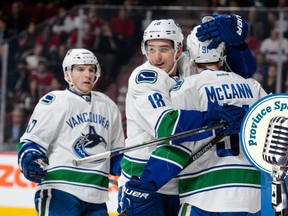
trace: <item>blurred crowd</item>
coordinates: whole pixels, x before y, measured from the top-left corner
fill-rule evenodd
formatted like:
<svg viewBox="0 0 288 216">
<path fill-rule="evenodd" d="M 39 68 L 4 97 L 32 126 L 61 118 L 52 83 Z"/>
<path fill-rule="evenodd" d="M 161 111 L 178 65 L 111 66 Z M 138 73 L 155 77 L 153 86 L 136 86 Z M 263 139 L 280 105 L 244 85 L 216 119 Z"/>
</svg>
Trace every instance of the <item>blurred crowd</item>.
<svg viewBox="0 0 288 216">
<path fill-rule="evenodd" d="M 147 14 L 140 10 L 133 10 L 122 7 L 116 10 L 103 9 L 99 10 L 94 7 L 83 8 L 83 16 L 79 16 L 78 10 L 72 8 L 76 4 L 94 4 L 104 5 L 108 4 L 123 5 L 147 5 L 151 4 L 156 5 L 183 5 L 196 6 L 225 7 L 287 7 L 287 0 L 270 1 L 236 0 L 227 1 L 221 0 L 182 1 L 162 0 L 155 1 L 127 0 L 109 1 L 105 0 L 69 1 L 26 1 L 2 1 L 0 9 L 0 44 L 5 41 L 9 41 L 9 68 L 7 80 L 7 89 L 5 127 L 5 143 L 16 143 L 23 133 L 30 115 L 40 97 L 52 90 L 63 89 L 67 86 L 63 78 L 62 61 L 68 49 L 77 47 L 80 43 L 82 47 L 90 49 L 96 54 L 102 69 L 102 77 L 94 88 L 108 94 L 119 106 L 124 118 L 125 96 L 127 89 L 127 81 L 131 70 L 143 61 L 143 56 L 139 53 L 142 34 L 142 24 Z M 279 57 L 283 59 L 282 92 L 288 93 L 288 79 L 287 75 L 288 67 L 288 9 L 286 10 L 284 23 L 279 24 L 279 14 L 273 10 L 261 13 L 255 10 L 246 11 L 244 16 L 250 25 L 250 33 L 247 42 L 254 55 L 257 65 L 257 71 L 254 76 L 268 93 L 276 93 L 277 70 Z M 279 32 L 284 31 L 284 37 L 280 45 Z M 82 38 L 81 42 L 78 37 Z"/>
</svg>

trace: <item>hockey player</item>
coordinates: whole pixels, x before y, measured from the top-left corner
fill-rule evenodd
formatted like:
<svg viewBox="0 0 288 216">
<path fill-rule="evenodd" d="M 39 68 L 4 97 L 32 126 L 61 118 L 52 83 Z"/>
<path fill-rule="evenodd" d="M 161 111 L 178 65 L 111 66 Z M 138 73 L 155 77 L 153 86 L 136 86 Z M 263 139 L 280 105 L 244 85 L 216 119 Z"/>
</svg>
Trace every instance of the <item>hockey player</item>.
<svg viewBox="0 0 288 216">
<path fill-rule="evenodd" d="M 223 139 L 213 148 L 183 170 L 178 176 L 179 193 L 181 206 L 179 216 L 218 215 L 224 215 L 255 216 L 261 215 L 260 211 L 261 175 L 248 161 L 241 150 L 239 144 L 239 134 L 232 134 Z M 241 107 L 249 107 L 259 99 L 267 95 L 258 82 L 252 79 L 246 79 L 232 72 L 228 72 L 221 70 L 223 61 L 224 45 L 222 42 L 216 49 L 208 50 L 209 42 L 200 42 L 195 35 L 198 25 L 187 38 L 187 45 L 188 49 L 191 54 L 191 59 L 195 63 L 198 74 L 187 77 L 179 81 L 175 88 L 171 92 L 171 97 L 172 103 L 175 109 L 193 109 L 201 111 L 209 111 L 209 103 L 216 101 L 225 104 L 232 104 Z M 185 151 L 174 148 L 170 148 L 169 154 L 175 157 L 168 156 L 160 158 L 153 152 L 151 157 L 145 167 L 140 179 L 142 183 L 149 185 L 157 185 L 161 187 L 159 178 L 164 178 L 162 173 L 158 170 L 165 166 L 169 167 L 171 173 L 176 174 L 179 169 L 174 165 L 178 163 L 177 155 L 181 158 L 187 157 Z M 182 143 L 182 147 L 188 149 L 193 153 L 197 152 L 201 146 L 208 143 L 214 136 L 199 141 L 188 143 Z M 149 206 L 148 208 L 153 209 L 157 204 L 152 190 L 147 192 L 152 199 L 141 200 L 142 203 L 138 200 L 137 206 Z M 243 194 L 249 194 L 244 197 Z"/>
<path fill-rule="evenodd" d="M 238 133 L 244 113 L 233 106 L 221 106 L 215 103 L 210 107 L 211 112 L 198 112 L 179 109 L 177 110 L 173 109 L 170 98 L 170 90 L 175 86 L 177 79 L 191 74 L 189 63 L 189 58 L 183 54 L 183 36 L 180 28 L 172 19 L 166 20 L 155 20 L 146 29 L 143 36 L 142 51 L 146 56 L 148 61 L 134 70 L 131 75 L 129 81 L 128 92 L 126 98 L 127 136 L 126 145 L 129 146 L 159 137 L 163 137 L 190 129 L 197 128 L 208 124 L 213 119 L 219 120 L 224 119 L 232 127 L 228 127 L 228 133 Z M 126 208 L 126 215 L 177 215 L 179 209 L 177 181 L 176 179 L 163 186 L 171 176 L 175 176 L 175 173 L 179 173 L 189 158 L 191 151 L 183 146 L 172 147 L 171 145 L 166 145 L 158 148 L 154 151 L 156 147 L 150 147 L 125 154 L 121 164 L 122 172 L 118 182 L 121 187 L 127 182 L 124 191 L 124 203 L 120 202 L 120 207 L 123 203 L 125 208 L 118 208 L 118 212 Z M 153 177 L 153 179 L 149 179 L 150 176 L 143 173 L 143 169 L 153 151 L 153 158 L 165 158 L 166 162 L 154 164 L 158 167 L 158 175 Z M 243 30 L 243 35 L 237 35 L 238 42 L 243 43 L 246 37 L 248 29 L 247 23 L 241 19 Z M 173 144 L 187 141 L 203 139 L 211 134 L 207 133 L 200 136 L 186 138 L 171 142 Z M 231 24 L 233 27 L 230 31 L 231 36 L 234 32 L 234 25 L 237 25 L 237 16 L 227 17 L 226 26 Z M 170 148 L 176 148 L 183 155 L 171 154 Z M 158 197 L 152 200 L 157 200 L 157 205 L 150 205 L 149 201 L 152 196 Z M 174 170 L 165 164 L 170 160 L 174 160 Z M 134 176 L 141 176 L 140 181 L 136 180 L 128 180 Z M 147 200 L 146 204 L 141 203 L 141 198 Z M 209 35 L 203 33 L 201 37 L 205 36 L 209 39 Z M 135 196 L 135 194 L 142 194 L 142 197 Z M 209 33 L 207 26 L 205 32 Z M 146 194 L 150 196 L 147 197 L 143 196 Z M 224 22 L 221 16 L 221 22 Z"/>
<path fill-rule="evenodd" d="M 71 216 L 90 215 L 108 216 L 106 203 L 108 196 L 109 173 L 116 175 L 120 175 L 120 164 L 121 156 L 102 161 L 97 161 L 76 167 L 71 163 L 75 157 L 82 158 L 97 153 L 124 146 L 124 136 L 120 112 L 116 104 L 101 92 L 91 91 L 100 76 L 100 67 L 96 57 L 91 51 L 84 49 L 70 49 L 63 60 L 64 76 L 70 87 L 65 90 L 53 91 L 47 94 L 40 99 L 32 115 L 27 128 L 18 145 L 18 161 L 21 171 L 28 180 L 38 183 L 37 191 L 35 195 L 35 204 L 38 215 L 47 215 L 54 216 L 67 215 Z"/>
<path fill-rule="evenodd" d="M 208 215 L 237 215 L 250 216 L 261 215 L 260 211 L 261 199 L 261 174 L 249 163 L 240 147 L 238 134 L 227 136 L 201 157 L 182 171 L 179 176 L 179 188 L 181 207 L 179 214 L 185 216 Z M 228 104 L 232 104 L 241 107 L 249 107 L 261 98 L 267 95 L 258 82 L 253 79 L 245 79 L 238 75 L 232 72 L 227 72 L 220 69 L 223 60 L 224 44 L 220 44 L 217 49 L 207 50 L 208 43 L 198 41 L 196 36 L 197 26 L 192 31 L 187 40 L 187 45 L 191 58 L 195 65 L 199 74 L 185 78 L 171 93 L 171 97 L 174 107 L 181 109 L 193 109 L 204 111 L 208 109 L 207 104 L 214 101 Z M 199 147 L 208 142 L 212 138 L 208 138 L 191 144 L 192 152 L 196 152 Z M 247 197 L 242 195 L 247 193 Z"/>
</svg>

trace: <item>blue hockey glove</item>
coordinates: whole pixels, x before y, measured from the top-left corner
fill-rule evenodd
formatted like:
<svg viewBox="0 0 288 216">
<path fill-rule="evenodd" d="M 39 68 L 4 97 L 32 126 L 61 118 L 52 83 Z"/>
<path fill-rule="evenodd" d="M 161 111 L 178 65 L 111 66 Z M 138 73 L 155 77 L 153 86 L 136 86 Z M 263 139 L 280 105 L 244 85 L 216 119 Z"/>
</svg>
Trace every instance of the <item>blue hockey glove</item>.
<svg viewBox="0 0 288 216">
<path fill-rule="evenodd" d="M 203 42 L 207 40 L 211 40 L 213 41 L 208 45 L 208 49 L 218 48 L 219 43 L 224 42 L 230 45 L 235 45 L 235 46 L 239 45 L 243 43 L 247 37 L 249 28 L 248 24 L 241 16 L 237 15 L 232 15 L 225 14 L 221 15 L 207 15 L 203 16 L 201 26 L 197 30 L 196 36 Z"/>
<path fill-rule="evenodd" d="M 157 211 L 157 203 L 155 186 L 153 184 L 142 182 L 139 180 L 137 180 L 132 179 L 126 183 L 125 186 L 124 195 L 122 199 L 124 209 L 126 210 L 126 215 L 129 216 L 144 216 L 151 215 L 151 213 L 156 213 Z"/>
<path fill-rule="evenodd" d="M 43 166 L 36 162 L 38 160 L 42 160 L 42 162 L 48 165 L 49 164 L 48 159 L 46 156 L 39 152 L 35 151 L 31 150 L 33 151 L 28 151 L 26 154 L 24 151 L 20 159 L 21 166 L 21 170 L 25 177 L 26 178 L 31 181 L 38 183 L 40 183 L 43 178 L 45 177 L 46 173 L 46 171 Z"/>
<path fill-rule="evenodd" d="M 214 103 L 209 101 L 208 106 L 208 110 L 209 120 L 217 122 L 222 121 L 226 122 L 227 126 L 225 127 L 224 132 L 229 135 L 231 134 L 235 134 L 239 133 L 241 126 L 242 120 L 246 114 L 246 110 L 242 108 L 237 106 L 224 104 L 223 106 L 218 104 L 218 102 L 214 102 Z"/>
</svg>

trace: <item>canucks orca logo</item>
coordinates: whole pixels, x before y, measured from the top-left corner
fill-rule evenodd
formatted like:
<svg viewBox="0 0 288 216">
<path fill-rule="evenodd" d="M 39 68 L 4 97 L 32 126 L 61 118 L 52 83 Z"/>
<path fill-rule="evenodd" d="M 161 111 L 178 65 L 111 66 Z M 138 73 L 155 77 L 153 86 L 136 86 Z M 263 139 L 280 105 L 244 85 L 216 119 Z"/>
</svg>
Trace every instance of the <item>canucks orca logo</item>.
<svg viewBox="0 0 288 216">
<path fill-rule="evenodd" d="M 106 151 L 107 144 L 104 138 L 98 134 L 96 132 L 95 128 L 92 126 L 90 126 L 88 134 L 81 133 L 82 135 L 74 142 L 73 147 L 72 146 L 74 152 L 79 158 L 83 158 Z M 93 162 L 97 162 L 97 163 L 105 161 L 105 159 L 100 159 L 102 160 L 96 160 Z"/>
<path fill-rule="evenodd" d="M 136 83 L 152 83 L 152 84 L 156 82 L 157 80 L 157 73 L 154 71 L 142 71 L 137 75 L 136 79 Z"/>
</svg>

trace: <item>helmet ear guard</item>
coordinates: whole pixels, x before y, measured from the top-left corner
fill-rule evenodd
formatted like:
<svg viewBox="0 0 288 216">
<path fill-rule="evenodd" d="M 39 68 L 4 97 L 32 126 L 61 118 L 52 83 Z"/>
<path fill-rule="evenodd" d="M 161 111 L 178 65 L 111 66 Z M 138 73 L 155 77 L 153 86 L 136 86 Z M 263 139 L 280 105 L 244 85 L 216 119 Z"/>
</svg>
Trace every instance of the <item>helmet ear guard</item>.
<svg viewBox="0 0 288 216">
<path fill-rule="evenodd" d="M 145 43 L 143 40 L 141 43 L 141 51 L 143 55 L 146 55 Z"/>
<path fill-rule="evenodd" d="M 194 27 L 190 34 L 188 35 L 186 44 L 188 52 L 189 52 L 191 60 L 192 61 L 196 63 L 209 63 L 218 62 L 223 60 L 225 44 L 222 41 L 217 48 L 213 49 L 209 49 L 207 48 L 211 41 L 212 40 L 208 40 L 203 42 L 199 41 L 197 37 L 196 38 L 197 29 L 201 26 L 199 25 L 195 27 Z"/>
</svg>

